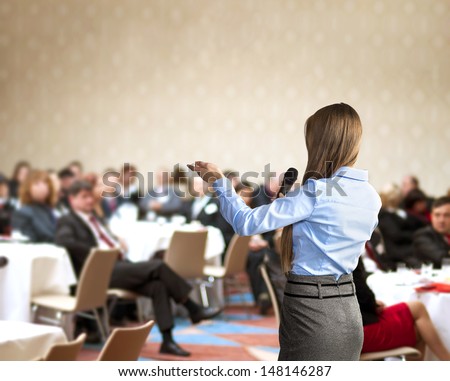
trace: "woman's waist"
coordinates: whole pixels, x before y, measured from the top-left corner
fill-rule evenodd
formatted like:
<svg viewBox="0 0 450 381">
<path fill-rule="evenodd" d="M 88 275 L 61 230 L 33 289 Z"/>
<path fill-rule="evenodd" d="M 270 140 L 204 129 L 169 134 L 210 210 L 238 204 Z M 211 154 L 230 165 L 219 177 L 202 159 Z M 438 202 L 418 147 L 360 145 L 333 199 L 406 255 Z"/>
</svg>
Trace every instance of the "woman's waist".
<svg viewBox="0 0 450 381">
<path fill-rule="evenodd" d="M 355 295 L 355 287 L 352 274 L 344 274 L 336 278 L 334 274 L 326 275 L 300 275 L 289 272 L 287 275 L 287 282 L 285 288 L 285 295 L 289 297 L 298 297 L 324 299 L 330 298 L 351 296 Z"/>
</svg>

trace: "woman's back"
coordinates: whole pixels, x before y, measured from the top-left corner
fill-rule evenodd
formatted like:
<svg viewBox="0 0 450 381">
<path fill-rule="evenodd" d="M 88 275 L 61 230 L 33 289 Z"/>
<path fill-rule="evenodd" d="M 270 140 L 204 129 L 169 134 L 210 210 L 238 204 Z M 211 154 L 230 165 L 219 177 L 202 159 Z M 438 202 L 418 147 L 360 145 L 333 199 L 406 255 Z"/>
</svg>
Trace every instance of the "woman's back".
<svg viewBox="0 0 450 381">
<path fill-rule="evenodd" d="M 357 264 L 358 258 L 363 251 L 365 243 L 370 237 L 377 224 L 377 217 L 381 204 L 378 194 L 368 182 L 368 171 L 347 167 L 341 167 L 330 179 L 309 180 L 306 185 L 309 191 L 315 195 L 314 203 L 311 215 L 307 218 L 295 224 L 293 231 L 293 247 L 294 255 L 292 272 L 301 275 L 333 275 L 338 276 L 351 273 Z"/>
</svg>

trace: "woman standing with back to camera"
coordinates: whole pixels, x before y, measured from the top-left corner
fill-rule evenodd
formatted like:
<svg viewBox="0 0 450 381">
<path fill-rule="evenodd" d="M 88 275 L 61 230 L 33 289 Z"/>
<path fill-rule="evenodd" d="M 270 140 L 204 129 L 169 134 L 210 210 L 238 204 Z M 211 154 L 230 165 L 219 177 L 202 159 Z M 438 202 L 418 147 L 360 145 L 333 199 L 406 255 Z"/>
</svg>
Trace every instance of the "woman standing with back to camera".
<svg viewBox="0 0 450 381">
<path fill-rule="evenodd" d="M 359 151 L 362 133 L 360 118 L 355 110 L 348 105 L 342 103 L 324 107 L 307 119 L 305 126 L 305 136 L 308 155 L 308 160 L 301 187 L 287 193 L 286 197 L 276 199 L 271 204 L 251 209 L 237 196 L 230 183 L 216 165 L 202 161 L 188 167 L 197 172 L 206 181 L 213 184 L 220 201 L 221 213 L 239 235 L 249 235 L 258 234 L 284 227 L 282 237 L 282 267 L 287 276 L 279 334 L 280 346 L 279 360 L 359 360 L 363 339 L 362 319 L 356 297 L 352 274 L 358 263 L 358 259 L 378 222 L 377 218 L 381 205 L 380 198 L 368 181 L 368 172 L 354 167 Z"/>
</svg>

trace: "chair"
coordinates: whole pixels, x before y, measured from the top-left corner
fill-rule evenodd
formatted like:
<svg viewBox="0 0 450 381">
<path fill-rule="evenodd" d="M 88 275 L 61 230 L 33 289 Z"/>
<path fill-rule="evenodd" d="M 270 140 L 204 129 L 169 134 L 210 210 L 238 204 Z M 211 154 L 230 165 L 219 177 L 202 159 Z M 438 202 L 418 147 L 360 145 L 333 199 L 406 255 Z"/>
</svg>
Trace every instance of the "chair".
<svg viewBox="0 0 450 381">
<path fill-rule="evenodd" d="M 76 360 L 81 349 L 84 343 L 86 338 L 86 334 L 84 333 L 78 336 L 76 340 L 65 344 L 57 344 L 51 347 L 43 359 L 45 361 L 74 361 Z"/>
<path fill-rule="evenodd" d="M 275 290 L 274 286 L 271 280 L 268 271 L 266 263 L 262 263 L 259 268 L 263 279 L 268 290 L 270 299 L 273 307 L 278 327 L 280 323 L 280 321 L 281 302 L 278 299 Z"/>
<path fill-rule="evenodd" d="M 37 310 L 41 307 L 57 311 L 56 317 L 56 321 L 47 317 L 42 317 L 41 320 L 47 320 L 53 323 L 62 323 L 67 314 L 71 314 L 75 313 L 81 316 L 96 320 L 102 339 L 105 340 L 109 332 L 106 303 L 107 297 L 107 291 L 112 271 L 119 254 L 119 250 L 105 250 L 93 249 L 89 255 L 82 269 L 75 296 L 57 294 L 55 295 L 38 295 L 31 298 L 33 321 L 35 320 Z M 97 309 L 100 308 L 103 310 L 103 322 Z M 71 339 L 73 335 L 70 331 L 67 336 Z M 85 311 L 91 311 L 93 315 L 83 312 Z"/>
<path fill-rule="evenodd" d="M 109 307 L 109 314 L 111 314 L 118 301 L 121 300 L 132 301 L 136 303 L 138 322 L 142 323 L 146 320 L 144 317 L 143 307 L 141 302 L 142 298 L 146 298 L 146 297 L 133 292 L 128 290 L 115 288 L 113 289 L 108 289 L 107 293 L 108 297 L 113 298 Z"/>
<path fill-rule="evenodd" d="M 182 231 L 175 231 L 171 239 L 169 246 L 164 256 L 164 260 L 168 266 L 180 276 L 188 280 L 192 280 L 199 289 L 201 297 L 202 303 L 205 307 L 209 305 L 206 289 L 208 282 L 204 280 L 205 254 L 207 235 L 207 230 L 203 231 L 190 232 Z"/>
<path fill-rule="evenodd" d="M 204 273 L 205 275 L 214 279 L 224 279 L 226 287 L 233 279 L 233 277 L 241 273 L 245 272 L 249 248 L 250 236 L 240 236 L 236 234 L 232 237 L 225 254 L 224 266 L 204 266 Z M 238 285 L 238 282 L 234 283 Z M 242 287 L 241 290 L 243 292 Z"/>
<path fill-rule="evenodd" d="M 114 329 L 104 346 L 97 359 L 97 361 L 137 361 L 143 347 L 154 324 L 153 319 L 142 326 L 129 328 L 118 328 Z"/>
<path fill-rule="evenodd" d="M 419 357 L 421 356 L 421 352 L 414 348 L 410 347 L 402 347 L 389 350 L 376 352 L 362 353 L 360 356 L 360 361 L 367 361 L 382 360 L 389 357 L 401 357 L 402 361 L 406 361 L 406 356 Z"/>
</svg>

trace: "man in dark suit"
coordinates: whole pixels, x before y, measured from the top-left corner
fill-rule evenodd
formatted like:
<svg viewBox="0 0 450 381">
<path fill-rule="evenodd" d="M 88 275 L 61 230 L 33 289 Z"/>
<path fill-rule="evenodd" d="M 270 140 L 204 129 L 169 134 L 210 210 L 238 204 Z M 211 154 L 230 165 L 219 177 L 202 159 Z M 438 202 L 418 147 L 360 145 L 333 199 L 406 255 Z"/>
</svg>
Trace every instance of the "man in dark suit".
<svg viewBox="0 0 450 381">
<path fill-rule="evenodd" d="M 212 193 L 208 191 L 208 185 L 199 177 L 193 177 L 191 184 L 191 191 L 194 198 L 191 200 L 184 203 L 182 210 L 182 214 L 186 217 L 187 222 L 198 221 L 205 226 L 213 226 L 219 229 L 222 233 L 226 245 L 227 247 L 234 234 L 234 231 L 232 227 L 223 217 L 220 212 L 220 205 L 218 199 L 214 198 Z"/>
<path fill-rule="evenodd" d="M 211 318 L 221 312 L 217 309 L 204 308 L 192 301 L 188 296 L 191 286 L 174 272 L 161 260 L 155 259 L 150 261 L 134 263 L 124 260 L 119 260 L 115 265 L 111 276 L 110 287 L 129 290 L 152 298 L 155 312 L 156 321 L 164 339 L 159 352 L 189 357 L 189 353 L 177 345 L 172 336 L 172 331 L 174 324 L 170 299 L 182 304 L 186 307 L 193 323 L 197 323 L 202 320 Z M 77 274 L 81 272 L 82 267 L 92 248 L 107 249 L 120 246 L 119 242 L 93 213 L 94 203 L 93 189 L 90 183 L 82 181 L 77 181 L 69 188 L 70 213 L 64 216 L 58 221 L 55 242 L 68 250 Z"/>
<path fill-rule="evenodd" d="M 421 229 L 415 233 L 413 242 L 414 252 L 414 256 L 423 263 L 432 263 L 435 268 L 441 268 L 443 258 L 450 258 L 450 197 L 446 196 L 438 199 L 432 205 L 431 219 L 432 225 Z"/>
</svg>

